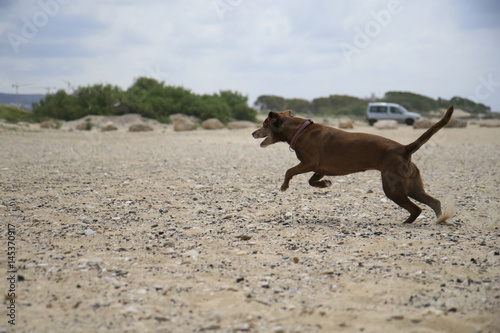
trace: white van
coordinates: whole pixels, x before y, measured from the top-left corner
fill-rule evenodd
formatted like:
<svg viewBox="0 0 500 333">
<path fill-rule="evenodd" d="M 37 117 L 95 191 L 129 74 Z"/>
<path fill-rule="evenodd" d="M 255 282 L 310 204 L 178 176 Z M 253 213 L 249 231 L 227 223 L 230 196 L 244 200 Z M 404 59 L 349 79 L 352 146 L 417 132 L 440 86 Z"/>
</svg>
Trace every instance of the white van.
<svg viewBox="0 0 500 333">
<path fill-rule="evenodd" d="M 370 125 L 373 125 L 376 121 L 389 119 L 404 123 L 408 125 L 413 125 L 414 122 L 422 117 L 420 114 L 408 111 L 402 106 L 398 104 L 393 103 L 379 102 L 368 103 L 367 112 L 367 119 Z"/>
</svg>

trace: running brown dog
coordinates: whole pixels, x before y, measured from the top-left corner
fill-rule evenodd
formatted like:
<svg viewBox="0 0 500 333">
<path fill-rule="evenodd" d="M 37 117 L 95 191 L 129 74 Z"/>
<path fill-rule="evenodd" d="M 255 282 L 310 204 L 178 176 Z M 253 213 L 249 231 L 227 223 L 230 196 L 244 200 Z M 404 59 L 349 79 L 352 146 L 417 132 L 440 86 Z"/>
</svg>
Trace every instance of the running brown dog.
<svg viewBox="0 0 500 333">
<path fill-rule="evenodd" d="M 270 112 L 264 122 L 262 127 L 251 134 L 255 139 L 266 138 L 260 145 L 264 148 L 278 142 L 287 142 L 295 152 L 300 163 L 286 171 L 284 182 L 281 187 L 282 192 L 286 190 L 292 177 L 298 174 L 315 172 L 309 180 L 311 186 L 322 188 L 331 186 L 331 180 L 320 180 L 325 176 L 339 176 L 373 169 L 381 171 L 383 188 L 386 196 L 403 208 L 409 211 L 410 215 L 404 223 L 412 223 L 420 214 L 422 209 L 412 202 L 409 197 L 425 204 L 433 209 L 440 223 L 448 217 L 442 214 L 440 201 L 425 192 L 419 170 L 411 160 L 411 156 L 439 130 L 445 126 L 451 118 L 453 111 L 452 105 L 441 119 L 425 132 L 415 141 L 407 145 L 403 145 L 390 139 L 375 135 L 363 133 L 353 133 L 314 123 L 310 120 L 292 116 L 290 110 L 282 112 Z"/>
</svg>

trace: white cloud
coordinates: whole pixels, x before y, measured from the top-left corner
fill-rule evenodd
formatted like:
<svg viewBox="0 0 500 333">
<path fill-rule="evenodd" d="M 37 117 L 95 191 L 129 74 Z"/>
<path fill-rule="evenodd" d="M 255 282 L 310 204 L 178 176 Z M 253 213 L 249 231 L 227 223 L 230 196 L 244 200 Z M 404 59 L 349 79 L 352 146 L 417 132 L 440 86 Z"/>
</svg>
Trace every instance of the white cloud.
<svg viewBox="0 0 500 333">
<path fill-rule="evenodd" d="M 343 1 L 255 0 L 125 1 L 89 2 L 72 0 L 60 5 L 56 11 L 28 42 L 18 45 L 19 52 L 15 53 L 8 37 L 9 32 L 21 35 L 25 19 L 32 20 L 44 8 L 35 0 L 0 7 L 0 74 L 0 92 L 12 91 L 11 83 L 18 82 L 64 87 L 63 79 L 70 79 L 73 85 L 85 85 L 103 82 L 119 85 L 125 89 L 132 84 L 134 78 L 151 74 L 151 70 L 159 72 L 167 84 L 180 85 L 199 93 L 212 93 L 222 89 L 236 90 L 249 95 L 251 104 L 262 93 L 310 99 L 333 94 L 348 94 L 364 97 L 374 92 L 379 96 L 389 90 L 406 90 L 434 97 L 474 96 L 481 79 L 492 75 L 493 84 L 488 94 L 480 94 L 482 102 L 500 111 L 500 9 L 496 1 L 398 1 Z M 341 43 L 347 43 L 357 48 L 348 61 L 340 47 Z M 368 44 L 359 46 L 359 31 L 368 36 Z M 52 4 L 63 0 L 38 0 L 45 4 Z M 395 9 L 388 19 L 380 14 Z"/>
</svg>

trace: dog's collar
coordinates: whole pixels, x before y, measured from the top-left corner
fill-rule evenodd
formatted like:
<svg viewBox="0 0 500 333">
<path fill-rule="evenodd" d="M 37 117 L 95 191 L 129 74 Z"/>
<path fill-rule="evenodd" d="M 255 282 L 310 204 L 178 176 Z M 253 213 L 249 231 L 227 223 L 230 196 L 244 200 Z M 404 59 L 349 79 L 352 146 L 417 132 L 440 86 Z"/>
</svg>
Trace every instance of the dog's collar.
<svg viewBox="0 0 500 333">
<path fill-rule="evenodd" d="M 305 121 L 295 133 L 292 138 L 291 140 L 289 149 L 294 152 L 294 148 L 295 142 L 300 133 L 306 128 L 313 123 L 315 123 L 310 119 L 309 119 Z"/>
</svg>

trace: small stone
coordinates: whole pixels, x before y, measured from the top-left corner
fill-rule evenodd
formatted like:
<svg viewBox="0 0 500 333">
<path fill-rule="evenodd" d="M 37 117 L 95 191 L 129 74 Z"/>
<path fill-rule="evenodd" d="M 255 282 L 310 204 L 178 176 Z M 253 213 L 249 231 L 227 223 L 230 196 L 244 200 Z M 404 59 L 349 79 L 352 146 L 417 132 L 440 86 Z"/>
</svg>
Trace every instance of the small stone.
<svg viewBox="0 0 500 333">
<path fill-rule="evenodd" d="M 427 129 L 431 127 L 431 126 L 435 124 L 429 119 L 424 117 L 419 119 L 414 122 L 413 127 L 415 129 Z"/>
<path fill-rule="evenodd" d="M 195 125 L 189 118 L 185 117 L 182 117 L 174 121 L 174 131 L 190 131 L 195 129 Z"/>
<path fill-rule="evenodd" d="M 252 236 L 248 235 L 241 235 L 236 237 L 242 240 L 248 240 L 252 238 Z"/>
<path fill-rule="evenodd" d="M 86 229 L 84 232 L 86 236 L 87 234 L 87 236 L 94 235 L 96 232 L 94 230 L 90 229 Z"/>
<path fill-rule="evenodd" d="M 49 129 L 53 129 L 57 127 L 57 124 L 53 121 L 44 121 L 39 124 L 40 128 Z"/>
<path fill-rule="evenodd" d="M 294 263 L 298 263 L 300 259 L 298 257 L 294 257 L 293 259 Z"/>
<path fill-rule="evenodd" d="M 223 123 L 219 120 L 216 118 L 211 118 L 202 122 L 202 127 L 205 129 L 214 130 L 219 129 L 223 129 L 224 127 Z"/>
<path fill-rule="evenodd" d="M 247 323 L 243 323 L 245 324 L 241 324 L 234 327 L 233 330 L 234 331 L 239 332 L 237 331 L 246 332 L 250 331 L 251 327 L 251 325 Z"/>
<path fill-rule="evenodd" d="M 197 261 L 199 253 L 197 252 L 199 251 L 194 250 L 190 250 L 186 252 L 185 255 L 189 256 L 194 260 L 192 261 Z"/>
<path fill-rule="evenodd" d="M 150 126 L 146 124 L 142 124 L 141 123 L 137 124 L 133 124 L 129 126 L 129 132 L 138 132 L 153 131 L 153 128 Z"/>
<path fill-rule="evenodd" d="M 138 313 L 138 312 L 137 308 L 133 306 L 130 306 L 126 308 L 121 311 L 122 314 L 133 314 Z"/>
<path fill-rule="evenodd" d="M 352 129 L 354 128 L 355 120 L 348 118 L 341 118 L 339 121 L 339 128 L 344 129 Z"/>
<path fill-rule="evenodd" d="M 199 330 L 204 331 L 213 331 L 218 330 L 222 327 L 218 324 L 212 324 L 205 327 L 203 327 Z"/>
<path fill-rule="evenodd" d="M 114 131 L 118 129 L 114 124 L 115 123 L 109 122 L 105 124 L 101 127 L 101 131 L 103 132 L 110 131 Z"/>
<path fill-rule="evenodd" d="M 272 332 L 275 333 L 284 333 L 285 331 L 282 325 L 278 325 L 274 327 Z"/>
<path fill-rule="evenodd" d="M 91 121 L 85 121 L 87 122 L 82 122 L 77 124 L 75 127 L 75 129 L 82 131 L 87 130 L 91 130 L 92 126 L 93 125 L 89 122 Z"/>
</svg>

